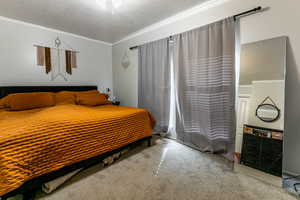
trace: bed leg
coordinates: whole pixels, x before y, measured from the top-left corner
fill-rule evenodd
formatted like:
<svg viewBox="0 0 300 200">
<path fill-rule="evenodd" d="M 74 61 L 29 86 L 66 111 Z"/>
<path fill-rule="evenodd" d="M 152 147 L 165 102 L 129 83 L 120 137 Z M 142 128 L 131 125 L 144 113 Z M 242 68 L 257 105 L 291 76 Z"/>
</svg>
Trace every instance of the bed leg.
<svg viewBox="0 0 300 200">
<path fill-rule="evenodd" d="M 23 193 L 23 200 L 34 200 L 35 198 L 35 191 L 27 191 L 29 192 Z"/>
<path fill-rule="evenodd" d="M 151 139 L 153 138 L 149 138 L 147 141 L 147 146 L 150 147 L 151 147 Z"/>
</svg>

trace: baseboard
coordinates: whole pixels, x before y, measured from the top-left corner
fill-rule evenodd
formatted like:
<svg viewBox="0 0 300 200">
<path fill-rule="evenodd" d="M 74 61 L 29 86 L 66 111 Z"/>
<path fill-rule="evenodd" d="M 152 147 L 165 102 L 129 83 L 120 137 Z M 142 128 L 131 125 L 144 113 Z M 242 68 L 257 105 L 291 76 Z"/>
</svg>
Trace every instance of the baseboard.
<svg viewBox="0 0 300 200">
<path fill-rule="evenodd" d="M 283 174 L 284 174 L 292 176 L 299 176 L 300 174 L 299 174 L 285 170 L 284 169 Z"/>
</svg>

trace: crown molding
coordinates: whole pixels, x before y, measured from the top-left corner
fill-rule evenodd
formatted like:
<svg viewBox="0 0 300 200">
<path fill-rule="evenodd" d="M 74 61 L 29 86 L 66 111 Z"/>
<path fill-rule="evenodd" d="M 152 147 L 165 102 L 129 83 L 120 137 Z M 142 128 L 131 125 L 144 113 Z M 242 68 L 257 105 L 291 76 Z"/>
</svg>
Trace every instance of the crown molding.
<svg viewBox="0 0 300 200">
<path fill-rule="evenodd" d="M 256 80 L 251 82 L 254 84 L 257 83 L 255 84 L 260 83 L 283 83 L 286 81 L 284 80 Z"/>
<path fill-rule="evenodd" d="M 252 88 L 253 87 L 252 83 L 251 85 L 239 85 L 240 88 Z"/>
<path fill-rule="evenodd" d="M 114 43 L 113 42 L 113 46 L 125 41 L 129 40 L 136 37 L 146 33 L 149 32 L 153 31 L 162 27 L 170 24 L 183 19 L 187 18 L 200 12 L 202 12 L 206 10 L 223 4 L 232 0 L 210 0 L 206 2 L 205 2 L 186 10 L 178 13 L 157 23 L 155 23 L 140 30 L 133 33 Z"/>
<path fill-rule="evenodd" d="M 59 30 L 46 27 L 39 25 L 34 24 L 22 21 L 10 18 L 4 17 L 5 16 L 0 16 L 0 20 L 6 21 L 14 23 L 23 25 L 32 27 L 41 29 L 43 30 L 55 32 L 55 33 L 67 35 L 81 39 L 82 39 L 98 43 L 110 46 L 111 46 L 114 44 L 107 42 L 90 38 L 80 35 L 79 35 L 72 33 Z"/>
</svg>

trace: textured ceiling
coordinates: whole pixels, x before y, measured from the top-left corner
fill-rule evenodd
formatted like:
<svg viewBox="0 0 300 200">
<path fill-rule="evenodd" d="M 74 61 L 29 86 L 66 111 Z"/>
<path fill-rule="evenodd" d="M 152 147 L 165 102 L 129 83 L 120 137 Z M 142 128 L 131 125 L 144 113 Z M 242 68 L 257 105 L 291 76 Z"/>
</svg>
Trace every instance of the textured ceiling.
<svg viewBox="0 0 300 200">
<path fill-rule="evenodd" d="M 88 37 L 93 39 L 100 40 L 111 43 L 118 41 L 126 36 L 143 28 L 173 15 L 177 13 L 202 3 L 207 0 L 122 0 L 123 1 L 122 5 L 115 9 L 113 14 L 111 8 L 105 9 L 96 2 L 104 0 L 2 0 L 0 3 L 0 15 L 6 17 L 47 27 Z"/>
</svg>

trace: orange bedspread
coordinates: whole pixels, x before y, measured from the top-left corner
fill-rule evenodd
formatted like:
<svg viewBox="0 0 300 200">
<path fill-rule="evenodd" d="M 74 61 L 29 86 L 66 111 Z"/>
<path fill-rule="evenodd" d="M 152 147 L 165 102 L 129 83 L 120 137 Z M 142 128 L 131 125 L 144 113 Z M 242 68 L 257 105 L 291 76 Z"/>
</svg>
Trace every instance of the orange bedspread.
<svg viewBox="0 0 300 200">
<path fill-rule="evenodd" d="M 155 122 L 147 110 L 109 105 L 94 107 L 87 107 L 75 105 L 61 105 L 53 107 L 26 111 L 12 112 L 0 110 L 0 196 L 5 194 L 19 187 L 25 182 L 31 179 L 59 169 L 63 167 L 101 154 L 124 146 L 138 140 L 152 135 L 152 128 Z"/>
</svg>

